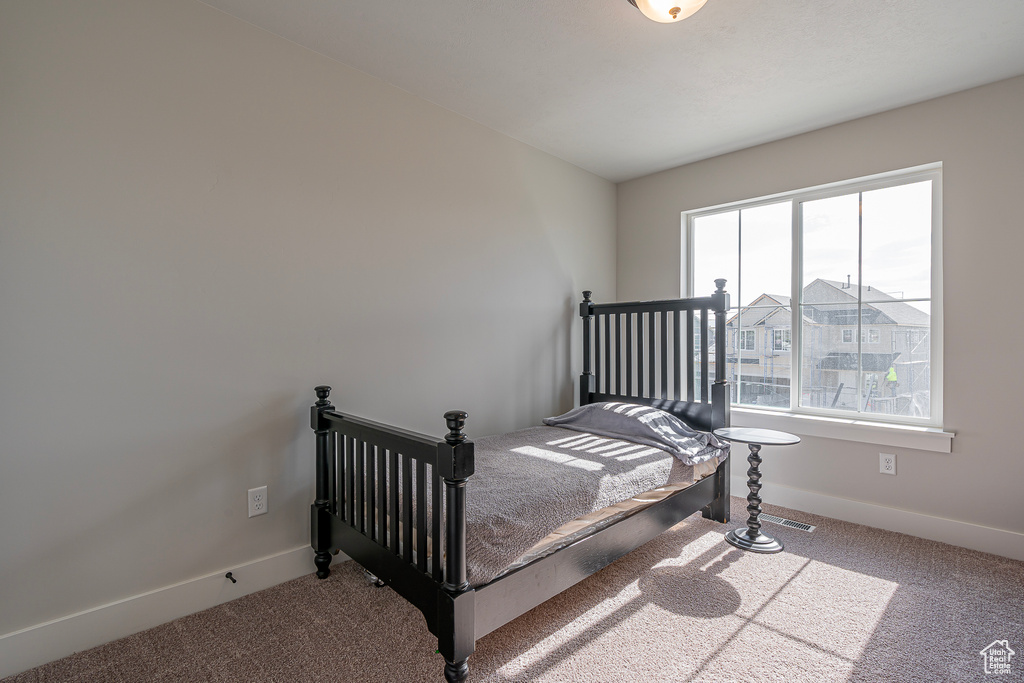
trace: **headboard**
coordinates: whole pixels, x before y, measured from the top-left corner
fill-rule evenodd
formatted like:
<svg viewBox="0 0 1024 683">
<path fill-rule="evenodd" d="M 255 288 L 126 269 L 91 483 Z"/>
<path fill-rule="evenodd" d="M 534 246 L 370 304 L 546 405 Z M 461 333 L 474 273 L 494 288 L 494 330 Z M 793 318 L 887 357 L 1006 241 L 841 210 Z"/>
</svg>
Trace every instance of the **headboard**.
<svg viewBox="0 0 1024 683">
<path fill-rule="evenodd" d="M 724 289 L 726 279 L 715 279 L 716 291 L 709 297 L 639 302 L 598 304 L 591 301 L 591 291 L 584 291 L 579 313 L 583 319 L 583 372 L 580 379 L 580 405 L 609 400 L 656 406 L 680 417 L 696 428 L 708 431 L 730 425 L 730 394 L 725 378 L 726 316 L 729 306 L 729 296 Z M 714 382 L 710 376 L 709 341 L 709 319 L 714 313 Z"/>
</svg>

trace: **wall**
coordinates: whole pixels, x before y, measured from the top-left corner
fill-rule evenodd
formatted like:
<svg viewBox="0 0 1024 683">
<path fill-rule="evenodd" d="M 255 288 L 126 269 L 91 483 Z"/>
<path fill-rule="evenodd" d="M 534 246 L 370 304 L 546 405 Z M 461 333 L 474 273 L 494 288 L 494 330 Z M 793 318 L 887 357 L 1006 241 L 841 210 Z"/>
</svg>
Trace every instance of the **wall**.
<svg viewBox="0 0 1024 683">
<path fill-rule="evenodd" d="M 1019 255 L 1024 252 L 1024 232 L 1020 228 L 1020 188 L 1024 180 L 1024 131 L 1019 114 L 1024 108 L 1024 78 L 1016 78 L 666 171 L 619 185 L 618 191 L 618 292 L 620 299 L 669 297 L 678 294 L 680 278 L 680 212 L 939 161 L 943 163 L 943 216 L 945 429 L 956 433 L 950 454 L 900 448 L 896 478 L 878 473 L 878 445 L 826 438 L 807 438 L 798 446 L 765 453 L 763 498 L 769 502 L 802 502 L 808 510 L 840 515 L 842 510 L 868 509 L 853 502 L 884 507 L 859 518 L 911 520 L 902 530 L 943 526 L 957 533 L 934 536 L 958 542 L 986 534 L 1013 544 L 985 548 L 1024 560 L 1024 503 L 1017 484 L 1024 476 L 1024 459 L 1013 427 L 1019 423 L 1024 364 L 1017 340 L 1024 338 L 1024 317 L 1014 311 L 1021 292 Z M 919 516 L 940 519 L 933 524 Z"/>
<path fill-rule="evenodd" d="M 313 497 L 313 441 L 307 418 L 315 384 L 333 384 L 335 406 L 364 416 L 441 436 L 445 409 L 467 409 L 471 437 L 517 428 L 571 407 L 578 368 L 576 303 L 583 288 L 606 300 L 614 298 L 614 187 L 611 183 L 192 0 L 24 0 L 0 4 L 0 473 L 0 636 L 209 574 L 229 590 L 224 570 L 308 545 L 308 506 Z M 269 515 L 247 519 L 246 489 L 269 484 Z"/>
</svg>

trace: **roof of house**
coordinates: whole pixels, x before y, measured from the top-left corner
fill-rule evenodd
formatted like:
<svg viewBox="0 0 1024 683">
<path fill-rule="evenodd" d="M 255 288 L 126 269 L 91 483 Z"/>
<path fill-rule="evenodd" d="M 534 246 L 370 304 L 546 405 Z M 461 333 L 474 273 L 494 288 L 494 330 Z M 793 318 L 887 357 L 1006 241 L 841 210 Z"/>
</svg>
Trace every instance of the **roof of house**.
<svg viewBox="0 0 1024 683">
<path fill-rule="evenodd" d="M 865 286 L 818 278 L 813 281 L 804 288 L 804 300 L 810 304 L 854 304 L 860 297 L 864 305 L 877 310 L 889 320 L 878 320 L 873 324 L 891 324 L 913 326 L 927 326 L 930 322 L 930 314 L 896 299 L 887 293 L 869 285 Z M 791 297 L 773 294 L 761 294 L 749 304 L 741 308 L 744 318 L 744 327 L 764 324 L 769 317 L 780 308 L 788 310 L 791 308 Z M 733 326 L 737 316 L 733 315 L 726 323 Z M 753 323 L 749 320 L 753 313 Z M 811 322 L 806 316 L 804 321 Z"/>
<path fill-rule="evenodd" d="M 748 322 L 747 325 L 752 326 L 764 323 L 766 319 L 781 308 L 789 309 L 790 305 L 790 297 L 780 295 L 766 294 L 761 294 L 749 304 L 740 308 L 746 317 L 753 313 L 755 318 L 754 322 Z M 736 318 L 736 314 L 727 320 L 727 325 L 733 324 Z"/>
<path fill-rule="evenodd" d="M 889 294 L 870 285 L 865 286 L 818 278 L 804 288 L 804 301 L 808 301 L 807 291 L 814 288 L 814 298 L 810 303 L 840 303 L 855 302 L 859 299 L 866 305 L 878 310 L 891 319 L 893 324 L 902 325 L 924 326 L 930 323 L 930 315 L 906 303 L 897 300 Z M 816 286 L 818 282 L 826 286 Z"/>
</svg>

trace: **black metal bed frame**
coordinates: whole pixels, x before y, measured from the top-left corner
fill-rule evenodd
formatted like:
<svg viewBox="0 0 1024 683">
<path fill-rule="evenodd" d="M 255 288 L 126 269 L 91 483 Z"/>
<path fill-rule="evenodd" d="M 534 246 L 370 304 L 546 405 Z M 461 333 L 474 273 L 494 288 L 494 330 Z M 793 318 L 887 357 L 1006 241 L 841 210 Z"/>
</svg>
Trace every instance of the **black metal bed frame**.
<svg viewBox="0 0 1024 683">
<path fill-rule="evenodd" d="M 474 447 L 463 431 L 468 413 L 453 410 L 444 415 L 449 432 L 442 440 L 337 412 L 329 401 L 331 387 L 317 386 L 317 403 L 311 408 L 311 425 L 316 434 L 316 498 L 311 507 L 311 540 L 319 579 L 328 577 L 333 553 L 342 551 L 420 610 L 437 639 L 447 681 L 465 681 L 475 641 L 587 577 L 699 510 L 704 517 L 725 523 L 729 520 L 729 458 L 719 464 L 716 473 L 559 550 L 475 588 L 466 581 L 466 485 L 474 471 Z M 725 326 L 729 300 L 724 280 L 716 280 L 717 290 L 709 297 L 646 302 L 595 304 L 586 291 L 579 310 L 583 321 L 583 372 L 580 378 L 580 404 L 617 400 L 655 406 L 685 418 L 693 427 L 708 431 L 729 425 L 729 392 L 725 377 Z M 710 315 L 715 314 L 715 380 L 711 382 L 707 341 Z M 693 342 L 699 328 L 699 347 Z"/>
</svg>

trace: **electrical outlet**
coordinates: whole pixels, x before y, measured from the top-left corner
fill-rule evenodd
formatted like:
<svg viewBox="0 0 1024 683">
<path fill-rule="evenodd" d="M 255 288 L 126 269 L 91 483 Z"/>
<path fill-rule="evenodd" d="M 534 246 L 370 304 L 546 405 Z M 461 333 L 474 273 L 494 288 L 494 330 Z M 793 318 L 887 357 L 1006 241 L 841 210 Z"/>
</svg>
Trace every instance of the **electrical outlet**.
<svg viewBox="0 0 1024 683">
<path fill-rule="evenodd" d="M 267 492 L 267 485 L 248 490 L 248 516 L 251 517 L 268 513 Z"/>
<path fill-rule="evenodd" d="M 896 454 L 880 453 L 879 456 L 879 461 L 880 473 L 894 476 L 897 474 L 896 467 Z"/>
</svg>

